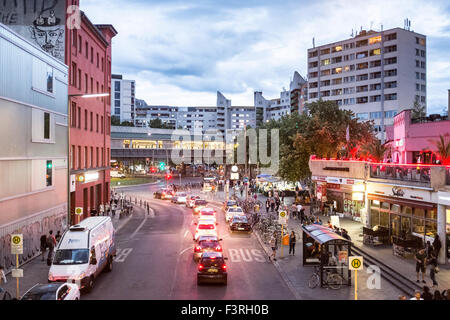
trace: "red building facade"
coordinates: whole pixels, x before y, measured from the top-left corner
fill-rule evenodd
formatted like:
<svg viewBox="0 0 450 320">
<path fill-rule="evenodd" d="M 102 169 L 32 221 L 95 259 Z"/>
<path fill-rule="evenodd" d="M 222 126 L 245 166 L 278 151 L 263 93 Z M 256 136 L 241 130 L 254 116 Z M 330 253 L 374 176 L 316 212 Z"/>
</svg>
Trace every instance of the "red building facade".
<svg viewBox="0 0 450 320">
<path fill-rule="evenodd" d="M 92 210 L 99 212 L 102 206 L 110 202 L 110 127 L 111 120 L 110 109 L 110 97 L 84 98 L 80 95 L 87 94 L 111 93 L 111 40 L 118 33 L 112 25 L 94 25 L 81 10 L 80 15 L 80 27 L 71 30 L 66 27 L 65 54 L 65 62 L 69 67 L 69 98 L 70 116 L 69 120 L 70 132 L 70 148 L 69 152 L 70 178 L 70 223 L 75 224 L 91 215 Z M 67 0 L 67 6 L 79 6 L 79 0 Z M 75 214 L 75 208 L 83 208 L 82 214 Z"/>
</svg>

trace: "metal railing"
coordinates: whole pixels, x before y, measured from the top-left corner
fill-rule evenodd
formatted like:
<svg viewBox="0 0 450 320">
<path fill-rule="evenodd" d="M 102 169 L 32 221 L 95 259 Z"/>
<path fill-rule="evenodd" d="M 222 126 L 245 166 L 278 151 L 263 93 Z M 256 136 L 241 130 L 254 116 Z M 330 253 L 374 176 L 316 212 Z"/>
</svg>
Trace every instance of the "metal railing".
<svg viewBox="0 0 450 320">
<path fill-rule="evenodd" d="M 374 164 L 370 166 L 370 177 L 372 178 L 385 179 L 405 181 L 411 182 L 430 183 L 431 179 L 431 167 L 423 167 L 419 165 L 400 165 L 378 164 Z"/>
</svg>

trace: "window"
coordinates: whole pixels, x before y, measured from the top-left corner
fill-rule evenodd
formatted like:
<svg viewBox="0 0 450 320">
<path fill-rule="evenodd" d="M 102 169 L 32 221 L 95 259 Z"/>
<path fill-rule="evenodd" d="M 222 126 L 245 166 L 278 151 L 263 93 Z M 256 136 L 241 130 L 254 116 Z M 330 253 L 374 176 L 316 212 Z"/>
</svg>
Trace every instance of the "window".
<svg viewBox="0 0 450 320">
<path fill-rule="evenodd" d="M 425 96 L 421 96 L 421 101 L 422 103 L 426 103 L 426 97 Z"/>
<path fill-rule="evenodd" d="M 93 63 L 94 57 L 94 51 L 92 46 L 91 48 L 91 60 L 90 58 L 91 63 Z"/>
<path fill-rule="evenodd" d="M 77 168 L 80 169 L 82 168 L 81 161 L 82 157 L 81 152 L 81 146 L 78 146 L 78 154 L 77 161 L 78 159 Z"/>
<path fill-rule="evenodd" d="M 93 79 L 92 76 L 90 80 L 91 88 L 91 93 L 95 92 L 94 91 Z"/>
<path fill-rule="evenodd" d="M 89 46 L 87 40 L 85 43 L 85 54 L 87 60 L 89 57 Z"/>
<path fill-rule="evenodd" d="M 76 115 L 77 110 L 76 103 L 74 102 L 72 102 L 71 112 L 70 117 L 71 123 L 71 127 L 76 127 L 77 119 L 76 120 L 77 113 Z"/>
<path fill-rule="evenodd" d="M 371 69 L 373 67 L 377 67 L 381 66 L 381 60 L 377 60 L 373 61 L 370 61 L 370 65 Z"/>
<path fill-rule="evenodd" d="M 100 64 L 99 53 L 96 54 L 96 57 L 97 61 L 96 59 L 97 67 L 98 69 L 100 66 Z"/>
<path fill-rule="evenodd" d="M 420 77 L 420 73 L 418 72 L 416 72 L 416 79 L 418 79 L 419 81 Z"/>
<path fill-rule="evenodd" d="M 85 93 L 88 93 L 88 76 L 89 75 L 85 74 Z"/>
<path fill-rule="evenodd" d="M 359 59 L 365 58 L 368 57 L 368 51 L 362 51 L 364 52 L 359 52 L 356 54 L 356 58 Z"/>
<path fill-rule="evenodd" d="M 79 53 L 82 53 L 82 38 L 80 34 L 78 37 L 78 47 Z"/>
<path fill-rule="evenodd" d="M 370 86 L 370 90 L 372 91 L 377 90 L 381 90 L 381 84 L 379 83 L 375 84 L 371 84 Z"/>
<path fill-rule="evenodd" d="M 426 74 L 425 73 L 421 73 L 421 78 L 422 80 L 426 80 Z"/>
<path fill-rule="evenodd" d="M 345 44 L 344 45 L 344 50 L 346 50 L 351 49 L 355 47 L 354 43 L 347 43 Z"/>
<path fill-rule="evenodd" d="M 356 46 L 357 48 L 360 47 L 367 46 L 368 42 L 368 41 L 366 38 L 365 40 L 361 40 L 356 42 Z"/>
<path fill-rule="evenodd" d="M 393 33 L 391 34 L 387 34 L 385 37 L 385 41 L 397 40 L 395 39 L 397 39 L 396 34 L 397 33 Z"/>
<path fill-rule="evenodd" d="M 381 119 L 382 117 L 382 112 L 370 112 L 370 119 Z"/>
<path fill-rule="evenodd" d="M 344 99 L 343 102 L 344 105 L 354 105 L 356 100 L 354 99 L 356 98 L 351 98 L 347 99 Z"/>
<path fill-rule="evenodd" d="M 309 88 L 317 88 L 318 87 L 318 83 L 316 82 L 310 82 L 309 84 Z"/>
<path fill-rule="evenodd" d="M 420 84 L 416 83 L 416 91 L 420 91 Z"/>
<path fill-rule="evenodd" d="M 348 61 L 353 60 L 355 59 L 355 55 L 353 52 L 352 54 L 346 55 L 344 57 L 344 61 Z"/>
<path fill-rule="evenodd" d="M 396 76 L 397 74 L 397 69 L 393 69 L 391 70 L 386 70 L 385 73 L 385 77 Z"/>
<path fill-rule="evenodd" d="M 381 72 L 375 72 L 370 74 L 370 79 L 376 79 L 381 78 Z"/>
<path fill-rule="evenodd" d="M 330 53 L 330 48 L 326 48 L 328 49 L 322 49 L 320 52 L 321 55 L 325 55 Z"/>
<path fill-rule="evenodd" d="M 332 48 L 332 53 L 337 52 L 338 52 L 342 51 L 342 47 L 343 46 L 339 45 Z"/>
<path fill-rule="evenodd" d="M 426 85 L 421 85 L 421 89 L 419 89 L 423 92 L 426 92 Z"/>
<path fill-rule="evenodd" d="M 115 91 L 120 91 L 121 90 L 120 87 L 120 81 L 115 81 L 114 85 L 115 87 Z"/>
<path fill-rule="evenodd" d="M 48 140 L 49 138 L 50 140 L 50 113 L 46 112 L 44 112 L 44 139 Z"/>
<path fill-rule="evenodd" d="M 333 68 L 332 70 L 332 74 L 341 74 L 342 72 L 342 67 L 336 67 L 338 68 Z"/>
<path fill-rule="evenodd" d="M 88 113 L 87 109 L 85 109 L 84 116 L 85 124 L 85 128 L 83 129 L 88 130 Z"/>
<path fill-rule="evenodd" d="M 368 67 L 368 62 L 364 62 L 366 63 L 361 63 L 356 65 L 356 70 L 358 70 L 367 69 Z"/>
<path fill-rule="evenodd" d="M 416 67 L 419 68 L 420 66 L 420 61 L 419 60 L 415 60 Z"/>
<path fill-rule="evenodd" d="M 368 98 L 367 96 L 365 97 L 359 97 L 356 99 L 356 103 L 359 104 L 363 104 L 368 102 Z"/>
<path fill-rule="evenodd" d="M 345 83 L 354 82 L 355 80 L 355 76 L 348 76 L 350 77 L 345 77 L 343 78 L 344 82 Z"/>
<path fill-rule="evenodd" d="M 314 78 L 318 77 L 318 72 L 313 72 L 309 73 L 309 78 Z"/>
<path fill-rule="evenodd" d="M 425 51 L 426 50 L 420 50 L 421 57 L 425 57 L 426 56 Z"/>
<path fill-rule="evenodd" d="M 369 51 L 370 56 L 380 55 L 381 53 L 381 49 L 379 48 L 375 49 L 373 49 Z"/>
<path fill-rule="evenodd" d="M 385 82 L 385 88 L 396 88 L 397 86 L 397 82 L 395 81 L 391 81 L 393 82 Z"/>
<path fill-rule="evenodd" d="M 318 55 L 317 49 L 316 51 L 309 52 L 308 57 L 311 58 L 319 56 Z"/>
<path fill-rule="evenodd" d="M 48 93 L 53 94 L 53 87 L 54 79 L 53 68 L 49 65 L 41 60 L 37 58 L 33 58 L 32 73 L 32 88 L 37 91 L 44 93 Z"/>
<path fill-rule="evenodd" d="M 356 88 L 356 92 L 358 93 L 363 92 L 367 92 L 368 90 L 368 86 L 366 85 L 364 86 L 357 86 Z"/>
<path fill-rule="evenodd" d="M 360 74 L 362 75 L 357 75 L 356 77 L 356 81 L 363 81 L 368 80 L 368 74 Z"/>
<path fill-rule="evenodd" d="M 368 101 L 373 102 L 377 102 L 381 101 L 381 95 L 378 95 L 374 96 L 370 96 L 370 100 Z"/>
<path fill-rule="evenodd" d="M 369 43 L 370 45 L 375 44 L 381 42 L 381 35 L 377 36 L 374 37 L 370 38 L 369 39 Z"/>
<path fill-rule="evenodd" d="M 343 70 L 345 71 L 343 72 L 349 72 L 355 70 L 355 65 L 346 65 L 348 66 L 344 66 Z"/>
<path fill-rule="evenodd" d="M 321 66 L 329 65 L 330 63 L 330 59 L 323 59 L 325 60 L 321 60 Z"/>
<path fill-rule="evenodd" d="M 316 61 L 314 62 L 310 62 L 308 66 L 310 67 L 308 68 L 314 68 L 318 66 L 318 62 Z"/>
<path fill-rule="evenodd" d="M 337 63 L 341 63 L 342 62 L 342 58 L 340 55 L 339 57 L 335 57 L 331 59 L 331 63 L 333 64 Z"/>
<path fill-rule="evenodd" d="M 104 131 L 104 118 L 105 117 L 101 116 L 101 132 L 103 135 Z"/>
<path fill-rule="evenodd" d="M 426 42 L 424 38 L 422 38 L 416 37 L 416 44 L 418 44 L 424 46 L 425 46 Z"/>
<path fill-rule="evenodd" d="M 88 147 L 84 147 L 84 168 L 88 168 Z"/>
<path fill-rule="evenodd" d="M 387 46 L 384 48 L 385 52 L 385 53 L 396 52 L 397 50 L 397 46 L 395 45 L 391 45 L 393 46 Z"/>
<path fill-rule="evenodd" d="M 395 116 L 397 113 L 397 111 L 386 111 L 385 114 L 385 118 L 391 118 L 395 117 Z"/>
<path fill-rule="evenodd" d="M 342 89 L 334 89 L 333 91 L 332 89 L 331 95 L 334 96 L 338 95 L 342 95 L 342 91 L 343 93 Z"/>
<path fill-rule="evenodd" d="M 385 99 L 386 101 L 393 100 L 397 100 L 397 94 L 395 93 L 391 93 L 393 94 L 387 94 L 385 95 Z"/>
<path fill-rule="evenodd" d="M 82 108 L 78 107 L 78 112 L 77 116 L 78 120 L 77 118 L 78 122 L 78 126 L 77 126 L 80 130 L 81 124 L 81 109 Z"/>
<path fill-rule="evenodd" d="M 343 93 L 346 94 L 351 94 L 355 92 L 355 88 L 353 87 L 347 87 L 349 88 L 344 88 L 344 89 Z"/>
<path fill-rule="evenodd" d="M 363 120 L 368 120 L 369 118 L 369 114 L 367 113 L 357 113 L 356 116 L 358 119 Z"/>
<path fill-rule="evenodd" d="M 98 134 L 99 130 L 99 116 L 100 115 L 96 114 L 96 131 Z"/>
<path fill-rule="evenodd" d="M 91 149 L 90 152 L 90 167 L 93 168 L 94 168 L 94 149 L 93 147 L 89 148 Z"/>
<path fill-rule="evenodd" d="M 342 78 L 334 78 L 336 79 L 332 79 L 332 85 L 337 85 L 342 83 Z"/>
<path fill-rule="evenodd" d="M 331 74 L 331 73 L 330 69 L 325 70 L 321 71 L 321 76 L 326 76 Z"/>
<path fill-rule="evenodd" d="M 90 112 L 90 131 L 93 131 L 93 112 Z"/>
<path fill-rule="evenodd" d="M 309 98 L 312 99 L 317 98 L 318 97 L 318 93 L 316 92 L 312 92 L 314 93 L 309 93 Z"/>
<path fill-rule="evenodd" d="M 386 65 L 393 64 L 397 63 L 397 57 L 391 57 L 393 58 L 389 58 L 385 59 L 385 60 L 384 64 Z"/>
</svg>

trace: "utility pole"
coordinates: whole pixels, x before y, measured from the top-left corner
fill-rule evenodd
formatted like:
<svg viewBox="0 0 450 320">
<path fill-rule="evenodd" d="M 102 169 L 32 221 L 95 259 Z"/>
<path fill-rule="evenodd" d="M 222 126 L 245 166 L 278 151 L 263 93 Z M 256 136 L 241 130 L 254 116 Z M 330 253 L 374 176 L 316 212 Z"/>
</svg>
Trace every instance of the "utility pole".
<svg viewBox="0 0 450 320">
<path fill-rule="evenodd" d="M 246 126 L 247 126 L 245 123 L 244 128 L 244 138 L 245 144 L 244 142 L 245 156 L 245 177 L 247 177 L 247 182 L 245 186 L 245 199 L 248 200 L 248 187 L 249 181 L 248 177 L 247 160 L 247 143 Z"/>
</svg>

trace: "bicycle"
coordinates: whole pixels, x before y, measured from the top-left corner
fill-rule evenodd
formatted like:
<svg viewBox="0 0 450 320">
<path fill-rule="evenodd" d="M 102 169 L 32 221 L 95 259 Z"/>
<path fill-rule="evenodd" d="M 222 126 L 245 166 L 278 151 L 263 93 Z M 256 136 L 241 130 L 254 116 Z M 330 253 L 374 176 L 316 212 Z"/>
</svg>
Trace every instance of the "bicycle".
<svg viewBox="0 0 450 320">
<path fill-rule="evenodd" d="M 325 285 L 334 290 L 340 289 L 342 285 L 343 281 L 343 280 L 342 276 L 337 273 L 334 273 L 328 270 L 326 272 L 325 280 L 324 278 Z M 314 271 L 312 275 L 308 281 L 308 287 L 312 289 L 316 287 L 320 284 L 320 267 L 318 266 L 314 266 Z M 329 269 L 331 268 L 329 267 L 323 267 Z"/>
</svg>

